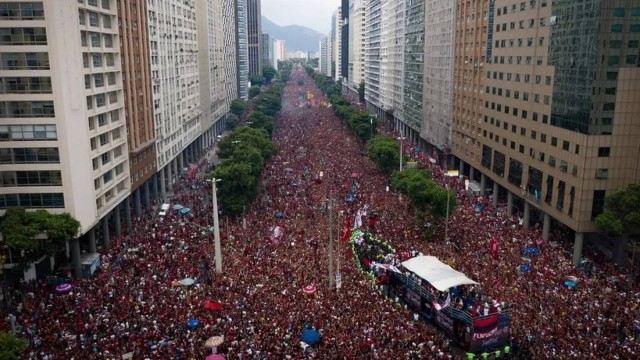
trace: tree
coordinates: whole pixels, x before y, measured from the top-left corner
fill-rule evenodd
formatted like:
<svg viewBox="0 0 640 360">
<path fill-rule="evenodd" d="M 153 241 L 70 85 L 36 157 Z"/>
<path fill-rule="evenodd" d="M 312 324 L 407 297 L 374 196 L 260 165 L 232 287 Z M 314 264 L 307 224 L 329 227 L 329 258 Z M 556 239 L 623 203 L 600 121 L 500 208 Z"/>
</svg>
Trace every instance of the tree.
<svg viewBox="0 0 640 360">
<path fill-rule="evenodd" d="M 250 115 L 249 120 L 252 123 L 248 125 L 253 128 L 260 128 L 265 129 L 271 138 L 273 130 L 274 124 L 273 117 L 265 114 L 259 111 L 255 111 Z"/>
<path fill-rule="evenodd" d="M 262 156 L 265 161 L 269 160 L 276 153 L 276 149 L 268 135 L 267 131 L 264 129 L 256 129 L 244 126 L 239 128 L 230 135 L 221 140 L 218 145 L 218 156 L 222 159 L 230 158 L 233 154 L 235 146 L 242 143 L 251 144 L 256 148 L 259 149 Z"/>
<path fill-rule="evenodd" d="M 21 359 L 21 354 L 26 346 L 26 342 L 22 339 L 15 338 L 11 333 L 2 331 L 4 332 L 0 332 L 0 360 L 17 360 Z"/>
<path fill-rule="evenodd" d="M 225 122 L 225 126 L 227 130 L 232 130 L 236 128 L 239 122 L 239 120 L 238 116 L 232 113 L 231 113 L 229 114 L 228 114 Z"/>
<path fill-rule="evenodd" d="M 359 85 L 358 88 L 359 101 L 362 102 L 365 100 L 365 84 L 363 80 Z"/>
<path fill-rule="evenodd" d="M 255 85 L 261 86 L 262 85 L 265 83 L 265 79 L 262 75 L 258 74 L 254 75 L 249 79 L 253 87 L 254 84 Z"/>
<path fill-rule="evenodd" d="M 455 195 L 447 189 L 440 187 L 433 182 L 431 178 L 432 174 L 428 170 L 416 169 L 408 169 L 401 172 L 396 172 L 392 177 L 392 186 L 409 197 L 413 206 L 417 210 L 419 218 L 423 218 L 425 211 L 429 210 L 432 215 L 437 218 L 445 217 L 447 213 L 447 199 L 449 203 L 449 213 L 454 212 L 457 205 Z"/>
<path fill-rule="evenodd" d="M 264 82 L 268 84 L 269 83 L 275 78 L 277 74 L 277 70 L 271 66 L 264 66 L 263 69 L 262 75 L 264 79 Z"/>
<path fill-rule="evenodd" d="M 400 162 L 399 147 L 397 141 L 394 139 L 385 135 L 378 135 L 368 143 L 367 149 L 368 157 L 376 163 L 382 172 L 389 173 L 399 168 Z"/>
<path fill-rule="evenodd" d="M 252 85 L 249 89 L 249 97 L 252 98 L 256 97 L 260 92 L 261 90 L 259 85 Z"/>
<path fill-rule="evenodd" d="M 245 162 L 223 161 L 216 169 L 214 174 L 215 178 L 221 180 L 217 188 L 220 204 L 223 211 L 232 216 L 239 214 L 247 204 L 253 200 L 257 194 L 257 184 L 258 178 L 252 174 L 251 164 Z"/>
<path fill-rule="evenodd" d="M 33 212 L 27 212 L 24 208 L 14 207 L 7 209 L 0 230 L 3 235 L 4 245 L 19 254 L 25 254 L 20 259 L 20 264 L 25 265 L 36 260 L 44 253 L 49 256 L 54 255 L 64 244 L 68 240 L 78 235 L 80 228 L 80 224 L 77 220 L 67 213 L 59 214 L 51 214 L 44 210 L 40 210 Z"/>
<path fill-rule="evenodd" d="M 639 239 L 640 233 L 640 184 L 631 184 L 626 189 L 618 191 L 605 198 L 605 205 L 604 212 L 598 215 L 595 219 L 596 226 L 600 231 L 609 233 L 616 236 L 621 236 L 622 240 L 625 245 L 630 240 L 633 246 L 632 262 L 636 262 L 635 254 Z"/>
<path fill-rule="evenodd" d="M 231 113 L 239 117 L 245 110 L 247 106 L 246 102 L 242 99 L 235 99 L 231 102 L 230 109 Z"/>
</svg>

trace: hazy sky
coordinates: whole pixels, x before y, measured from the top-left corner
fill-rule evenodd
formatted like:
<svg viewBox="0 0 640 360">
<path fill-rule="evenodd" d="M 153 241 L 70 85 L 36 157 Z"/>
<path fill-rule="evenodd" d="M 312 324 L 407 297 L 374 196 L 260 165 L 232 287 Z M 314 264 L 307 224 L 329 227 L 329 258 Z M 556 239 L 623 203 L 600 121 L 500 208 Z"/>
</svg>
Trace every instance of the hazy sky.
<svg viewBox="0 0 640 360">
<path fill-rule="evenodd" d="M 261 0 L 261 9 L 262 15 L 278 25 L 302 25 L 313 29 L 325 34 L 330 31 L 332 14 L 341 4 L 341 0 Z"/>
</svg>

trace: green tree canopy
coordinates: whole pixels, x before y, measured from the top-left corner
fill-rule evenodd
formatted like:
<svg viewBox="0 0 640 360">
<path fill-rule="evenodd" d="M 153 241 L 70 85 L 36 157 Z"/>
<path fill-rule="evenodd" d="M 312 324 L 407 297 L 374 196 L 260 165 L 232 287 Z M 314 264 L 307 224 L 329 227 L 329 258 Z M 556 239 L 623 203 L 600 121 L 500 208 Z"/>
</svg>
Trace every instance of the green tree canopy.
<svg viewBox="0 0 640 360">
<path fill-rule="evenodd" d="M 246 205 L 253 201 L 257 194 L 257 190 L 258 178 L 253 174 L 253 170 L 251 164 L 246 162 L 237 162 L 229 160 L 222 162 L 216 169 L 214 173 L 214 177 L 221 180 L 217 187 L 218 197 L 223 211 L 232 216 L 241 212 Z"/>
<path fill-rule="evenodd" d="M 277 74 L 277 70 L 274 67 L 270 66 L 265 66 L 264 65 L 262 74 L 264 79 L 265 83 L 269 83 L 275 78 Z"/>
<path fill-rule="evenodd" d="M 243 143 L 247 144 L 251 144 L 256 148 L 260 150 L 264 161 L 268 161 L 276 153 L 276 149 L 268 135 L 267 131 L 264 129 L 257 129 L 244 126 L 239 128 L 230 135 L 221 140 L 218 145 L 218 156 L 222 159 L 230 158 L 233 154 L 235 146 Z"/>
<path fill-rule="evenodd" d="M 21 354 L 26 346 L 26 342 L 22 339 L 15 338 L 11 333 L 7 332 L 0 332 L 0 360 L 21 360 Z"/>
<path fill-rule="evenodd" d="M 2 231 L 4 244 L 9 248 L 19 253 L 23 251 L 25 255 L 21 262 L 28 263 L 36 260 L 36 259 L 41 252 L 51 256 L 68 240 L 78 235 L 80 228 L 80 223 L 68 213 L 58 214 L 52 214 L 44 210 L 33 211 L 27 211 L 23 208 L 16 207 L 7 209 L 2 223 L 0 226 L 0 231 Z"/>
<path fill-rule="evenodd" d="M 239 120 L 238 116 L 232 113 L 229 113 L 227 116 L 225 123 L 225 126 L 227 130 L 232 130 L 236 128 L 239 122 Z"/>
<path fill-rule="evenodd" d="M 367 148 L 368 157 L 376 163 L 382 172 L 389 173 L 399 168 L 400 162 L 399 147 L 397 141 L 390 137 L 385 135 L 378 135 L 369 142 Z"/>
<path fill-rule="evenodd" d="M 247 106 L 246 102 L 242 99 L 238 98 L 239 99 L 235 99 L 231 102 L 230 109 L 231 113 L 235 114 L 236 116 L 240 116 L 245 110 Z"/>
<path fill-rule="evenodd" d="M 270 137 L 272 136 L 274 124 L 274 120 L 272 116 L 269 116 L 259 111 L 254 111 L 249 117 L 249 122 L 252 123 L 248 125 L 252 128 L 265 129 Z"/>
<path fill-rule="evenodd" d="M 254 75 L 249 79 L 253 87 L 254 84 L 255 85 L 261 86 L 262 85 L 265 83 L 265 79 L 262 75 L 258 74 Z"/>
<path fill-rule="evenodd" d="M 359 101 L 361 102 L 365 101 L 365 84 L 363 80 L 359 85 L 358 88 Z"/>
<path fill-rule="evenodd" d="M 449 203 L 449 213 L 453 212 L 457 206 L 455 194 L 449 190 L 438 186 L 431 180 L 431 174 L 428 170 L 418 169 L 408 169 L 393 174 L 392 179 L 392 186 L 409 197 L 413 205 L 420 213 L 429 210 L 434 217 L 439 218 L 446 216 L 447 208 L 447 198 Z"/>
<path fill-rule="evenodd" d="M 261 90 L 259 85 L 252 85 L 249 89 L 249 97 L 252 98 L 256 97 L 260 92 Z"/>
<path fill-rule="evenodd" d="M 631 184 L 626 189 L 618 191 L 605 198 L 605 208 L 604 212 L 596 217 L 595 221 L 599 230 L 617 235 L 632 236 L 640 235 L 640 184 Z"/>
</svg>

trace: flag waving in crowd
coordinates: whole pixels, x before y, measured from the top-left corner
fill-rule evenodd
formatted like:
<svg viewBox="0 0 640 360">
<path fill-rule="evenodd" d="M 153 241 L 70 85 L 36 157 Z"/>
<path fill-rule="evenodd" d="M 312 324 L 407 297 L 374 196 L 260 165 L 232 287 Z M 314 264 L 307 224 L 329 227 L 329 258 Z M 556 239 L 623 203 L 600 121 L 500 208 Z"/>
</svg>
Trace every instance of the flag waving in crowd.
<svg viewBox="0 0 640 360">
<path fill-rule="evenodd" d="M 498 242 L 495 236 L 493 236 L 491 241 L 490 244 L 490 253 L 494 260 L 497 260 L 498 256 Z"/>
</svg>

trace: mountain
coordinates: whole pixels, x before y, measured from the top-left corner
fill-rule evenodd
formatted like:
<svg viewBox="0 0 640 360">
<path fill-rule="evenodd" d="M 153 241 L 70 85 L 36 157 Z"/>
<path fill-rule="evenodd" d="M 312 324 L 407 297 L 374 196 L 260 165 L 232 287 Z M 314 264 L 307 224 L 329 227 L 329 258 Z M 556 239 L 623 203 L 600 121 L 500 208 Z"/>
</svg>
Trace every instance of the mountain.
<svg viewBox="0 0 640 360">
<path fill-rule="evenodd" d="M 325 35 L 315 30 L 302 26 L 297 25 L 281 26 L 274 23 L 262 15 L 262 33 L 267 33 L 272 37 L 279 40 L 285 40 L 287 51 L 318 51 L 319 46 L 319 42 Z"/>
</svg>

